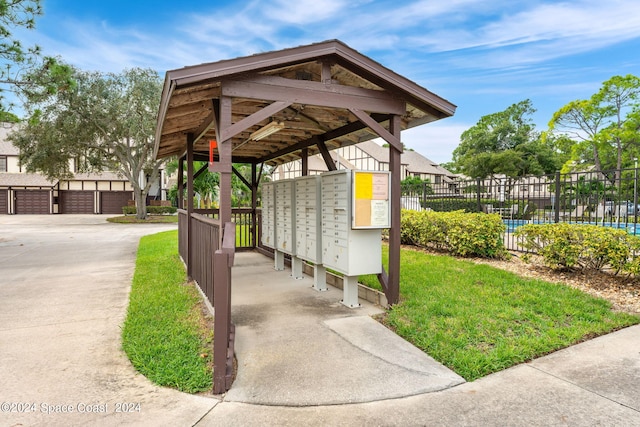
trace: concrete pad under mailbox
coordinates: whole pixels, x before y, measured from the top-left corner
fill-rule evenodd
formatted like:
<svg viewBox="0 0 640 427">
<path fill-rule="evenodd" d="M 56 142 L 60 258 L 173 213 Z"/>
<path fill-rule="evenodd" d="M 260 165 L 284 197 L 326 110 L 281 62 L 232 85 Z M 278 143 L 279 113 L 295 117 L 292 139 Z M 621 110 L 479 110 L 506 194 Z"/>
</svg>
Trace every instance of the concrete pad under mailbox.
<svg viewBox="0 0 640 427">
<path fill-rule="evenodd" d="M 383 310 L 362 300 L 362 308 L 351 309 L 341 305 L 342 292 L 334 288 L 322 293 L 313 291 L 313 279 L 309 277 L 299 280 L 292 279 L 288 270 L 274 272 L 271 259 L 256 253 L 238 253 L 233 272 L 232 317 L 236 325 L 236 340 L 235 349 L 238 362 L 238 376 L 224 400 L 267 405 L 301 406 L 330 405 L 372 401 L 402 397 L 443 389 L 462 383 L 463 379 L 430 358 L 369 317 Z"/>
</svg>

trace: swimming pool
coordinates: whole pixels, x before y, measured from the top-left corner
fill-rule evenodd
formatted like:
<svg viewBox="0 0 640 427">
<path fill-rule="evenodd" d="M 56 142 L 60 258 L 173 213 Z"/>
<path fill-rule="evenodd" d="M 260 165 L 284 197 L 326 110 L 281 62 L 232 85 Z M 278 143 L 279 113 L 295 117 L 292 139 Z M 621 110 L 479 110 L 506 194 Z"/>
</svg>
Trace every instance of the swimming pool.
<svg viewBox="0 0 640 427">
<path fill-rule="evenodd" d="M 637 224 L 631 223 L 603 222 L 604 221 L 596 222 L 579 222 L 571 221 L 567 223 L 574 224 L 586 224 L 609 227 L 613 228 L 622 229 L 626 230 L 629 234 L 636 235 L 640 234 L 640 223 Z M 552 223 L 538 220 L 517 220 L 505 219 L 503 221 L 507 228 L 506 232 L 511 233 L 515 231 L 519 227 L 523 225 L 532 223 L 535 224 Z"/>
</svg>

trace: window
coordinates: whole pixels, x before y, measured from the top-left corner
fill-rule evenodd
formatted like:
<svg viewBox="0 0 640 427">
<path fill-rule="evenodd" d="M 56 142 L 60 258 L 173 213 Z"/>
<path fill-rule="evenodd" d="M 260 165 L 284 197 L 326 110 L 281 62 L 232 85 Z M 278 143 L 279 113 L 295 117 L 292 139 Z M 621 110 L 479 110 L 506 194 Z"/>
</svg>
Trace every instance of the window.
<svg viewBox="0 0 640 427">
<path fill-rule="evenodd" d="M 5 156 L 0 156 L 0 172 L 7 172 L 7 157 Z"/>
</svg>

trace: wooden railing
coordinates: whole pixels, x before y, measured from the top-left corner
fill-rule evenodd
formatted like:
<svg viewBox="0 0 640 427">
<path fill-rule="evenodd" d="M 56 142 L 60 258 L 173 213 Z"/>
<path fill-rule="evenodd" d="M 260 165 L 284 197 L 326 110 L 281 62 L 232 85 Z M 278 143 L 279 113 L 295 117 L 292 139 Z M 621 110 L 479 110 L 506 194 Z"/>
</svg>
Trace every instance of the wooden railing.
<svg viewBox="0 0 640 427">
<path fill-rule="evenodd" d="M 215 251 L 213 259 L 215 275 L 214 280 L 214 393 L 218 394 L 226 392 L 230 388 L 233 377 L 233 363 L 234 349 L 235 327 L 231 320 L 231 287 L 232 267 L 234 262 L 236 225 L 231 222 L 225 223 L 221 248 Z"/>
<path fill-rule="evenodd" d="M 254 233 L 253 210 L 250 208 L 233 208 L 231 221 L 236 224 L 236 251 L 251 250 L 257 246 L 257 228 L 260 226 L 258 222 L 255 223 L 256 233 Z M 219 209 L 195 209 L 194 212 L 211 219 L 219 219 Z"/>
<path fill-rule="evenodd" d="M 178 237 L 179 255 L 186 264 L 187 258 L 187 244 L 188 240 L 187 231 L 188 222 L 187 215 L 187 211 L 182 209 L 178 209 Z"/>
<path fill-rule="evenodd" d="M 236 225 L 232 222 L 224 223 L 224 229 L 218 219 L 213 219 L 198 213 L 193 213 L 189 219 L 186 210 L 179 210 L 179 251 L 180 255 L 187 265 L 188 274 L 198 285 L 204 295 L 214 308 L 214 393 L 223 393 L 229 389 L 231 385 L 233 370 L 233 347 L 235 332 L 235 328 L 231 320 L 231 270 L 234 260 L 236 237 Z M 191 243 L 189 246 L 189 234 L 191 234 Z"/>
</svg>

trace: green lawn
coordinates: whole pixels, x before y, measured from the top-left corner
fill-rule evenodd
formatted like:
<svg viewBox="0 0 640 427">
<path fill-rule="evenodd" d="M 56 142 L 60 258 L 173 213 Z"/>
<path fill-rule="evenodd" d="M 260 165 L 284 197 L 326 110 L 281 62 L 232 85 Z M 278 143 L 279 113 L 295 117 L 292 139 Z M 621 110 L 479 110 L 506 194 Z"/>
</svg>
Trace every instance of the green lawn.
<svg viewBox="0 0 640 427">
<path fill-rule="evenodd" d="M 400 303 L 389 310 L 384 322 L 400 335 L 469 381 L 605 333 L 640 322 L 639 316 L 612 312 L 609 303 L 564 285 L 529 279 L 485 265 L 480 265 L 448 256 L 427 254 L 422 252 L 403 249 L 401 255 Z M 362 276 L 360 281 L 374 288 L 381 289 L 375 276 Z M 388 252 L 385 246 L 383 263 L 387 263 Z"/>
<path fill-rule="evenodd" d="M 117 223 L 178 223 L 178 215 L 148 215 L 146 219 L 142 220 L 137 219 L 135 215 L 128 215 L 126 216 L 122 216 L 106 218 L 108 222 Z"/>
<path fill-rule="evenodd" d="M 401 302 L 388 311 L 384 321 L 400 335 L 469 381 L 596 336 L 640 322 L 640 317 L 611 311 L 609 303 L 563 285 L 522 278 L 509 272 L 451 257 L 403 249 L 401 253 Z M 187 285 L 183 266 L 177 254 L 177 230 L 144 237 L 140 244 L 128 311 L 123 331 L 123 347 L 136 369 L 156 383 L 191 392 L 211 389 L 211 353 L 212 331 L 204 326 L 198 292 L 193 286 Z M 376 276 L 361 276 L 361 282 L 379 289 Z M 383 257 L 386 265 L 387 251 L 385 246 Z"/>
<path fill-rule="evenodd" d="M 205 325 L 200 307 L 201 296 L 192 284 L 186 284 L 186 274 L 182 263 L 178 256 L 176 230 L 143 237 L 139 246 L 129 305 L 123 331 L 123 348 L 135 368 L 152 381 L 160 385 L 173 387 L 186 392 L 196 392 L 212 389 L 211 358 L 213 331 Z"/>
</svg>

